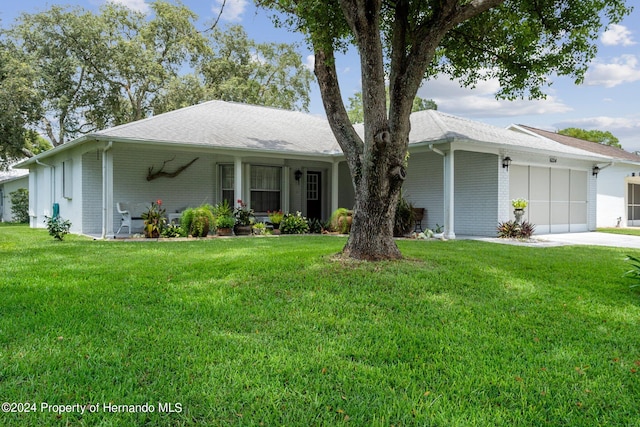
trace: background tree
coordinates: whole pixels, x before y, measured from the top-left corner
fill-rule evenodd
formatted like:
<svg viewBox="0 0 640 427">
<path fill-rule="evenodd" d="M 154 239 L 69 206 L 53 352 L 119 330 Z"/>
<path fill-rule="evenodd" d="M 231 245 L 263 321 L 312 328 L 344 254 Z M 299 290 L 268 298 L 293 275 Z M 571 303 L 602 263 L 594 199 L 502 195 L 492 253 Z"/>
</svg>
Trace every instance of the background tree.
<svg viewBox="0 0 640 427">
<path fill-rule="evenodd" d="M 347 111 L 351 123 L 364 123 L 364 117 L 362 99 L 362 92 L 356 92 L 353 96 L 349 98 L 349 104 Z M 437 104 L 432 100 L 426 100 L 416 96 L 414 100 L 411 112 L 414 112 L 426 110 L 437 110 Z M 386 95 L 387 97 L 387 104 L 389 101 L 389 94 L 387 89 Z"/>
<path fill-rule="evenodd" d="M 28 57 L 36 72 L 35 84 L 45 105 L 40 118 L 47 135 L 55 147 L 79 135 L 148 116 L 154 98 L 189 60 L 194 61 L 208 48 L 207 39 L 195 29 L 196 15 L 184 6 L 176 6 L 164 1 L 151 2 L 152 13 L 147 15 L 108 1 L 97 15 L 79 8 L 69 9 L 55 6 L 46 12 L 22 16 L 19 24 L 7 33 Z"/>
<path fill-rule="evenodd" d="M 588 130 L 570 127 L 572 128 L 566 128 L 558 131 L 558 134 L 569 136 L 589 141 L 611 146 L 623 149 L 618 138 L 608 131 L 594 130 Z"/>
<path fill-rule="evenodd" d="M 211 50 L 202 57 L 194 74 L 174 79 L 154 108 L 155 114 L 208 100 L 217 99 L 269 106 L 293 110 L 308 111 L 310 83 L 313 79 L 313 75 L 304 64 L 294 44 L 268 43 L 257 43 L 249 38 L 241 26 L 235 25 L 222 29 L 214 28 L 211 34 Z"/>
<path fill-rule="evenodd" d="M 353 225 L 343 255 L 360 259 L 385 259 L 402 257 L 392 237 L 394 216 L 402 184 L 406 176 L 404 162 L 409 140 L 409 117 L 417 91 L 425 77 L 446 73 L 471 86 L 480 79 L 496 78 L 502 83 L 498 96 L 511 99 L 520 96 L 543 97 L 542 86 L 548 83 L 547 74 L 572 75 L 579 83 L 596 51 L 595 41 L 606 22 L 619 22 L 630 10 L 623 0 L 331 0 L 320 2 L 313 0 L 257 0 L 257 4 L 280 11 L 284 17 L 274 15 L 274 22 L 304 33 L 315 53 L 315 71 L 328 120 L 348 162 L 356 194 Z M 364 120 L 364 139 L 360 138 L 351 124 L 341 96 L 335 64 L 335 52 L 343 49 L 349 43 L 356 44 L 360 58 Z M 390 103 L 386 103 L 385 88 L 387 79 L 389 83 Z"/>
<path fill-rule="evenodd" d="M 307 109 L 309 101 L 309 85 L 314 75 L 304 66 L 294 44 L 256 43 L 238 26 L 221 32 L 214 26 L 203 33 L 195 27 L 197 16 L 184 6 L 160 0 L 150 3 L 150 13 L 140 13 L 113 2 L 106 2 L 97 15 L 80 8 L 53 7 L 43 13 L 22 15 L 17 24 L 2 33 L 0 76 L 0 131 L 0 154 L 2 158 L 29 155 L 39 132 L 48 137 L 54 146 L 87 133 L 212 99 L 223 99 L 293 109 Z"/>
<path fill-rule="evenodd" d="M 38 118 L 40 110 L 40 99 L 32 84 L 34 80 L 34 71 L 25 60 L 19 51 L 10 43 L 0 43 L 0 171 L 18 159 L 30 156 L 41 151 L 43 148 L 41 139 L 37 133 L 29 128 L 29 124 Z"/>
</svg>

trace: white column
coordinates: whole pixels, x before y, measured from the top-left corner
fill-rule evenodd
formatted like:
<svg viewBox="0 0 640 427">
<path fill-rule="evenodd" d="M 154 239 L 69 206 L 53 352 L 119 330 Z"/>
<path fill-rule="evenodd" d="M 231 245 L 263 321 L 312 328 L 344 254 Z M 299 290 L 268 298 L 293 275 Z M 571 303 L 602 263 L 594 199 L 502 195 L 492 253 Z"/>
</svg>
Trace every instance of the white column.
<svg viewBox="0 0 640 427">
<path fill-rule="evenodd" d="M 232 208 L 237 205 L 237 200 L 241 198 L 244 202 L 243 187 L 243 175 L 242 160 L 239 156 L 234 159 L 234 192 L 235 200 L 231 201 L 230 202 Z"/>
<path fill-rule="evenodd" d="M 111 152 L 112 144 L 111 140 L 103 150 L 102 155 L 102 174 L 103 196 L 103 217 L 102 238 L 105 239 L 107 235 L 114 235 L 113 224 L 113 158 Z"/>
<path fill-rule="evenodd" d="M 284 212 L 289 212 L 290 202 L 290 176 L 291 174 L 289 166 L 282 166 L 282 175 L 281 179 L 282 184 L 281 195 L 281 204 L 280 209 Z"/>
<path fill-rule="evenodd" d="M 338 199 L 339 191 L 339 162 L 335 160 L 332 164 L 331 173 L 331 181 L 330 212 L 332 213 L 336 211 L 339 207 L 339 197 Z"/>
<path fill-rule="evenodd" d="M 455 215 L 454 214 L 455 197 L 454 174 L 455 169 L 454 158 L 454 151 L 452 147 L 451 149 L 444 158 L 444 167 L 445 207 L 445 232 L 444 237 L 448 239 L 455 239 L 454 222 Z"/>
</svg>

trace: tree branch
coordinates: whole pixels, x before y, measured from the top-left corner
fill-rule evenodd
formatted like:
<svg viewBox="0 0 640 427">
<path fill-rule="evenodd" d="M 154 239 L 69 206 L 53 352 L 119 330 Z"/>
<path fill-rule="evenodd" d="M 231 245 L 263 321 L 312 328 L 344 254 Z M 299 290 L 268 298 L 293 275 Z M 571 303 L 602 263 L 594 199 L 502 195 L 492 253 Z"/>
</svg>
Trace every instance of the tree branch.
<svg viewBox="0 0 640 427">
<path fill-rule="evenodd" d="M 164 161 L 163 164 L 157 172 L 153 172 L 154 168 L 153 166 L 148 169 L 147 181 L 151 181 L 160 177 L 164 177 L 173 178 L 177 176 L 186 169 L 199 159 L 199 157 L 194 158 L 193 160 L 186 164 L 180 167 L 173 172 L 163 172 L 164 168 L 168 162 L 175 160 L 175 157 L 171 159 Z"/>
<path fill-rule="evenodd" d="M 315 58 L 315 64 L 314 69 L 318 82 L 325 110 L 327 114 L 329 124 L 336 139 L 347 159 L 350 166 L 355 165 L 351 172 L 355 183 L 360 182 L 361 172 L 361 164 L 364 145 L 362 140 L 353 127 L 349 119 L 348 114 L 341 98 L 341 93 L 335 66 L 335 59 L 333 51 L 329 47 L 323 48 L 314 44 Z"/>
</svg>

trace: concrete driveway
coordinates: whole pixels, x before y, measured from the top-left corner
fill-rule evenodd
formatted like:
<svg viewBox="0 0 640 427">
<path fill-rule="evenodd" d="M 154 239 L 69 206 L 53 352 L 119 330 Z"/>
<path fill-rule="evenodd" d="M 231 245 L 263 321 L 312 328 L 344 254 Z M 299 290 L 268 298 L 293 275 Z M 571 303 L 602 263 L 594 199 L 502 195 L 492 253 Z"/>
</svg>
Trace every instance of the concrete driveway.
<svg viewBox="0 0 640 427">
<path fill-rule="evenodd" d="M 552 234 L 534 235 L 534 239 L 543 242 L 548 242 L 573 245 L 590 245 L 640 249 L 640 236 L 621 235 L 608 233 L 594 232 L 583 232 L 579 233 L 570 233 Z"/>
<path fill-rule="evenodd" d="M 502 244 L 537 247 L 548 247 L 568 245 L 585 245 L 606 246 L 624 248 L 640 249 L 640 236 L 621 235 L 608 233 L 594 232 L 582 232 L 580 233 L 569 233 L 547 234 L 534 235 L 531 240 L 526 241 L 522 241 L 515 239 L 505 239 L 484 237 L 468 236 L 457 236 L 456 239 L 461 240 L 470 239 Z"/>
</svg>

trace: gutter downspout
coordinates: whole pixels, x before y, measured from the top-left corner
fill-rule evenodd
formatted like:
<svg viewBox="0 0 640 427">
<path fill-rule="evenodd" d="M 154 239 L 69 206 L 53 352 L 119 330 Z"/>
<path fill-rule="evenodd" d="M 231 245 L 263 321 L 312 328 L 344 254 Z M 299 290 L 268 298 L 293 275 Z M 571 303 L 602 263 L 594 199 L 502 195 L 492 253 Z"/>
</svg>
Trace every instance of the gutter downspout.
<svg viewBox="0 0 640 427">
<path fill-rule="evenodd" d="M 102 165 L 103 194 L 102 213 L 102 234 L 101 238 L 106 240 L 107 227 L 108 195 L 107 196 L 108 187 L 107 172 L 108 166 L 107 161 L 107 157 L 106 153 L 111 149 L 113 145 L 113 141 L 109 141 L 107 145 L 103 148 Z"/>
<path fill-rule="evenodd" d="M 433 144 L 429 144 L 429 146 L 428 146 L 430 150 L 444 157 L 446 156 L 446 154 L 437 148 L 435 148 Z"/>
</svg>

